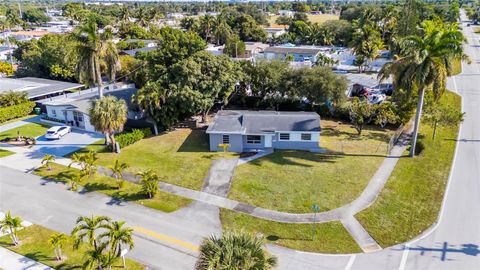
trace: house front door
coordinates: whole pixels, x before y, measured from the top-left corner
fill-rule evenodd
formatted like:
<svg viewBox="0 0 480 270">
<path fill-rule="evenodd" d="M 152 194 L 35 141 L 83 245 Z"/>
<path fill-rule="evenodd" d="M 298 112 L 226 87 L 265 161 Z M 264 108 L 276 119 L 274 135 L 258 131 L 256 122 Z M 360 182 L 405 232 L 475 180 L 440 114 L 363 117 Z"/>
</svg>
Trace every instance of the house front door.
<svg viewBox="0 0 480 270">
<path fill-rule="evenodd" d="M 264 135 L 264 147 L 267 148 L 271 148 L 272 146 L 272 135 L 266 134 L 268 135 Z"/>
</svg>

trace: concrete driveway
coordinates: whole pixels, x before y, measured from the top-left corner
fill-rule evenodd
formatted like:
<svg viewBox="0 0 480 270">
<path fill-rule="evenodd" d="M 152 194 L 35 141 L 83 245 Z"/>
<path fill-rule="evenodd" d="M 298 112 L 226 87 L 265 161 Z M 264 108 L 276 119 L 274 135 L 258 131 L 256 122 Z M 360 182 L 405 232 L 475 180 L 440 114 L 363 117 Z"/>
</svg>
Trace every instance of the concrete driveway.
<svg viewBox="0 0 480 270">
<path fill-rule="evenodd" d="M 91 144 L 105 137 L 102 134 L 82 131 L 80 130 L 73 130 L 72 128 L 72 132 L 66 135 L 58 140 L 47 140 L 43 135 L 37 138 L 37 144 L 31 148 L 35 154 L 43 156 L 43 154 L 49 154 L 57 156 L 64 156 L 79 149 Z"/>
</svg>

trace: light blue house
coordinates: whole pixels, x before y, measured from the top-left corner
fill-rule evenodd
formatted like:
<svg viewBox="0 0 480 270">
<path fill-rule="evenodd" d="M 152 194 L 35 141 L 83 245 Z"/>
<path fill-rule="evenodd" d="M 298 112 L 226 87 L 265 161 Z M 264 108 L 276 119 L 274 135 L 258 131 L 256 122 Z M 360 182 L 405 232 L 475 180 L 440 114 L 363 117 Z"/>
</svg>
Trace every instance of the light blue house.
<svg viewBox="0 0 480 270">
<path fill-rule="evenodd" d="M 323 48 L 311 46 L 298 46 L 287 44 L 286 45 L 269 47 L 263 50 L 264 51 L 256 56 L 259 58 L 263 58 L 269 60 L 284 60 L 291 56 L 294 62 L 302 62 L 309 61 L 312 63 L 316 63 L 317 60 L 320 53 L 327 50 L 326 48 Z"/>
<path fill-rule="evenodd" d="M 260 111 L 224 110 L 217 113 L 212 124 L 208 128 L 206 132 L 209 134 L 210 146 L 210 151 L 222 151 L 218 144 L 229 144 L 229 152 L 244 152 L 268 149 L 282 149 L 301 150 L 318 151 L 320 147 L 319 143 L 320 137 L 320 118 L 318 114 L 314 112 L 292 112 Z"/>
</svg>

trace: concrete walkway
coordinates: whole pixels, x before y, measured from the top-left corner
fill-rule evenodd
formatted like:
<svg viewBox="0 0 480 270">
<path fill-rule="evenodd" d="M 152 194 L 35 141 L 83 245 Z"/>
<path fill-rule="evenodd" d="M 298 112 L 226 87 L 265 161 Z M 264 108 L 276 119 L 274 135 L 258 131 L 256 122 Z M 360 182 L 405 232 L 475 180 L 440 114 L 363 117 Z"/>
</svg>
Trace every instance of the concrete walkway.
<svg viewBox="0 0 480 270">
<path fill-rule="evenodd" d="M 0 268 L 7 270 L 27 270 L 25 269 L 32 270 L 52 270 L 54 269 L 31 259 L 23 256 L 4 248 L 0 248 Z"/>
<path fill-rule="evenodd" d="M 216 195 L 223 197 L 226 197 L 229 191 L 234 171 L 237 165 L 238 159 L 234 158 L 229 159 L 223 158 L 221 159 L 217 159 L 212 161 L 212 165 L 210 168 L 209 173 L 206 179 L 202 188 L 202 191 L 208 193 Z"/>
<path fill-rule="evenodd" d="M 271 149 L 260 150 L 254 155 L 246 157 L 243 157 L 239 158 L 238 163 L 238 165 L 241 165 L 254 160 L 265 156 L 273 153 L 273 149 L 269 148 Z"/>
</svg>

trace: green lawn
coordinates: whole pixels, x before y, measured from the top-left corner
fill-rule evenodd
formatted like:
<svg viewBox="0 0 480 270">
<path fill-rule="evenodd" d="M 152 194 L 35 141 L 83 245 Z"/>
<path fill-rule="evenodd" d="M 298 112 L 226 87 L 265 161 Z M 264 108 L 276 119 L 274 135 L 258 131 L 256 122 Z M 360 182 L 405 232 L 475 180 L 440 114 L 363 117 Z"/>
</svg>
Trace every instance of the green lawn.
<svg viewBox="0 0 480 270">
<path fill-rule="evenodd" d="M 27 119 L 37 116 L 36 114 L 32 114 L 25 116 L 14 119 L 9 120 L 2 123 L 0 125 L 1 126 L 14 122 L 15 122 Z"/>
<path fill-rule="evenodd" d="M 255 234 L 259 233 L 263 234 L 270 243 L 281 245 L 289 248 L 312 252 L 333 253 L 355 253 L 362 251 L 340 222 L 332 222 L 315 224 L 316 233 L 312 242 L 312 224 L 291 224 L 268 221 L 228 210 L 222 209 L 220 216 L 224 229 L 229 229 L 244 230 Z"/>
<path fill-rule="evenodd" d="M 1 133 L 0 134 L 0 140 L 1 140 L 12 137 L 16 137 L 18 136 L 18 132 L 20 132 L 20 136 L 27 137 L 37 137 L 42 135 L 51 127 L 48 125 L 36 123 L 31 123 L 9 130 L 5 131 Z"/>
<path fill-rule="evenodd" d="M 329 20 L 338 20 L 339 18 L 339 16 L 338 15 L 330 14 L 316 14 L 318 15 L 312 14 L 307 14 L 308 20 L 312 23 L 317 23 L 321 24 Z M 279 27 L 281 26 L 275 23 L 276 19 L 280 16 L 276 15 L 269 17 L 270 28 L 271 27 Z"/>
<path fill-rule="evenodd" d="M 15 153 L 7 150 L 0 149 L 0 158 L 12 155 L 13 154 Z"/>
<path fill-rule="evenodd" d="M 126 163 L 130 166 L 128 170 L 133 173 L 137 173 L 149 169 L 154 170 L 159 176 L 161 181 L 167 182 L 185 187 L 199 190 L 208 174 L 212 159 L 221 157 L 221 154 L 209 151 L 208 137 L 203 130 L 178 129 L 174 131 L 142 140 L 122 149 L 120 154 L 113 153 L 102 151 L 103 148 L 97 144 L 88 147 L 93 150 L 98 149 L 99 165 L 107 167 L 111 166 L 116 159 Z M 103 140 L 97 142 L 102 145 Z"/>
<path fill-rule="evenodd" d="M 86 153 L 90 151 L 96 152 L 99 153 L 107 152 L 106 145 L 105 147 L 104 141 L 106 140 L 102 139 L 93 143 L 74 152 L 67 154 L 66 158 L 67 157 L 71 157 L 74 153 Z"/>
<path fill-rule="evenodd" d="M 56 232 L 37 225 L 33 225 L 19 231 L 18 234 L 21 244 L 17 247 L 13 246 L 9 236 L 4 236 L 0 238 L 0 246 L 8 249 L 56 269 L 82 269 L 82 265 L 84 261 L 84 254 L 88 248 L 86 244 L 82 245 L 78 250 L 73 250 L 73 239 L 69 237 L 62 250 L 63 255 L 67 258 L 60 262 L 55 259 L 53 248 L 48 243 L 48 238 Z M 129 259 L 127 259 L 127 269 L 132 270 L 136 270 L 147 269 L 139 263 Z M 114 268 L 121 268 L 121 260 L 118 260 Z"/>
<path fill-rule="evenodd" d="M 445 187 L 447 182 L 454 153 L 456 139 L 459 126 L 437 129 L 437 138 L 432 142 L 432 128 L 425 124 L 421 124 L 420 131 L 422 137 L 421 141 L 425 144 L 425 150 L 418 156 L 414 158 L 404 158 L 400 159 L 381 194 L 375 203 L 369 208 L 357 214 L 357 218 L 369 233 L 381 246 L 386 247 L 412 239 L 430 226 L 436 221 L 440 209 Z M 460 107 L 460 97 L 448 91 L 440 101 Z"/>
<path fill-rule="evenodd" d="M 453 62 L 452 71 L 452 75 L 457 75 L 461 73 L 462 71 L 462 61 L 460 60 L 454 60 Z"/>
<path fill-rule="evenodd" d="M 159 192 L 154 198 L 149 199 L 141 193 L 141 187 L 142 186 L 125 181 L 124 187 L 120 190 L 117 189 L 116 182 L 113 178 L 96 174 L 98 175 L 87 178 L 80 184 L 90 191 L 97 191 L 121 200 L 134 202 L 152 208 L 166 212 L 171 212 L 176 210 L 189 204 L 191 200 L 164 192 Z M 52 171 L 49 171 L 45 166 L 34 171 L 34 173 L 43 177 L 66 183 L 79 171 L 73 168 L 69 168 L 65 166 L 57 164 L 51 164 Z"/>
<path fill-rule="evenodd" d="M 388 132 L 376 129 L 366 131 L 359 138 L 349 125 L 332 126 L 337 122 L 324 120 L 322 124 L 323 130 L 321 134 L 321 146 L 336 152 L 323 154 L 303 151 L 277 151 L 272 154 L 237 167 L 234 175 L 229 198 L 257 206 L 275 210 L 295 213 L 304 212 L 311 212 L 311 205 L 316 204 L 320 205 L 322 212 L 339 207 L 350 202 L 360 195 L 383 160 L 386 153 L 386 145 L 388 141 Z M 344 142 L 343 150 L 347 153 L 338 153 L 341 149 L 340 141 Z M 380 152 L 377 148 L 384 148 Z"/>
</svg>

